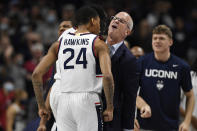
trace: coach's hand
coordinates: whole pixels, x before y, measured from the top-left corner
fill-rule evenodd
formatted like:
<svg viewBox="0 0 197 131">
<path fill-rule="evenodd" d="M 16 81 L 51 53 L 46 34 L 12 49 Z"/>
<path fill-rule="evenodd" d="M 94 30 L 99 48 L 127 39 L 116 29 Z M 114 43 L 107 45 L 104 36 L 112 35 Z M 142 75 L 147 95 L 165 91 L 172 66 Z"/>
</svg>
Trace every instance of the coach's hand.
<svg viewBox="0 0 197 131">
<path fill-rule="evenodd" d="M 108 122 L 113 120 L 113 109 L 107 109 L 103 112 L 104 122 Z"/>
<path fill-rule="evenodd" d="M 179 131 L 189 131 L 189 124 L 188 123 L 183 121 L 179 127 Z"/>
<path fill-rule="evenodd" d="M 51 116 L 50 117 L 51 114 L 49 110 L 48 109 L 47 110 L 45 106 L 41 108 L 39 108 L 39 112 L 38 113 L 41 118 L 43 117 L 47 119 L 48 120 L 49 120 Z"/>
<path fill-rule="evenodd" d="M 151 115 L 151 109 L 149 105 L 144 105 L 146 106 L 141 107 L 140 111 L 142 119 L 143 118 L 147 118 L 151 117 L 152 113 Z"/>
</svg>

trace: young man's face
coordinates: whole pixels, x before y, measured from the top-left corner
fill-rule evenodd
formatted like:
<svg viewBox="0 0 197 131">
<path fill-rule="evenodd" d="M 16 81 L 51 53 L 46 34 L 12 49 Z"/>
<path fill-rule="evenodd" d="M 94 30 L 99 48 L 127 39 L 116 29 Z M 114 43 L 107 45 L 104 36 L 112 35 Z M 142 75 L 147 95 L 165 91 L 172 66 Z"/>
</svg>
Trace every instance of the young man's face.
<svg viewBox="0 0 197 131">
<path fill-rule="evenodd" d="M 58 32 L 58 36 L 59 36 L 66 30 L 72 27 L 71 21 L 65 21 L 61 22 L 61 24 L 59 26 Z"/>
<path fill-rule="evenodd" d="M 154 52 L 160 53 L 164 53 L 170 51 L 170 46 L 171 46 L 173 42 L 172 43 L 172 39 L 171 39 L 165 34 L 153 34 L 152 39 L 152 47 Z"/>
</svg>

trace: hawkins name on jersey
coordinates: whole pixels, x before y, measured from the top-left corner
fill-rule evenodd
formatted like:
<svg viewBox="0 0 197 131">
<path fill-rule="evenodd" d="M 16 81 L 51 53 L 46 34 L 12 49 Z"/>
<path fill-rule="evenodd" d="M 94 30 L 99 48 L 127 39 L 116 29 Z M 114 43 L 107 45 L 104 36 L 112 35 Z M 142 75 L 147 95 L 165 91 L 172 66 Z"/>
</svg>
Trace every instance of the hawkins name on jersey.
<svg viewBox="0 0 197 131">
<path fill-rule="evenodd" d="M 79 39 L 65 39 L 64 41 L 64 45 L 88 45 L 89 43 L 89 39 L 87 38 L 83 38 Z"/>
<path fill-rule="evenodd" d="M 161 70 L 155 69 L 145 69 L 145 76 L 148 77 L 153 77 L 164 78 L 173 79 L 177 79 L 177 74 L 179 73 L 172 71 Z"/>
</svg>

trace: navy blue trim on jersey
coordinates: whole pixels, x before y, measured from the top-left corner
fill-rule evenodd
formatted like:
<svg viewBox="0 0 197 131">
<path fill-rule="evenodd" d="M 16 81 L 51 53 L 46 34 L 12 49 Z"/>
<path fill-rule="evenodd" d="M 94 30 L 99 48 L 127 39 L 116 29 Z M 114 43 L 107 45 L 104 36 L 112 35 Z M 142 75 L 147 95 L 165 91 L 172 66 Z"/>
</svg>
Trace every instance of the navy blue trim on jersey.
<svg viewBox="0 0 197 131">
<path fill-rule="evenodd" d="M 70 33 L 67 34 L 74 35 L 76 34 L 74 33 L 68 32 Z"/>
<path fill-rule="evenodd" d="M 101 67 L 100 69 L 99 59 L 97 58 L 95 59 L 96 63 L 96 75 L 98 76 L 102 76 Z"/>
<path fill-rule="evenodd" d="M 93 33 L 87 32 L 89 33 L 84 33 L 80 34 L 80 36 L 92 34 Z"/>
<path fill-rule="evenodd" d="M 60 49 L 61 43 L 63 38 L 61 38 L 59 42 L 58 50 L 57 53 L 57 57 Z"/>
<path fill-rule="evenodd" d="M 89 33 L 80 33 L 80 36 L 92 34 L 93 33 L 87 32 Z M 74 33 L 69 32 L 68 34 L 73 35 L 77 35 Z"/>
<path fill-rule="evenodd" d="M 92 52 L 95 58 L 96 64 L 96 75 L 99 76 L 97 75 L 102 76 L 102 72 L 101 71 L 98 57 L 96 56 L 94 50 L 95 50 L 94 46 L 95 42 L 96 39 L 100 37 L 98 36 L 96 36 L 93 41 L 92 44 Z"/>
<path fill-rule="evenodd" d="M 96 109 L 98 121 L 98 131 L 103 131 L 103 125 L 102 112 L 102 108 L 101 104 L 97 105 L 96 104 Z"/>
<path fill-rule="evenodd" d="M 54 76 L 56 72 L 56 68 L 55 63 L 52 70 L 52 74 L 48 83 L 48 87 L 46 92 L 47 92 L 45 97 L 44 98 L 46 99 L 49 91 L 52 86 L 53 85 L 55 81 Z"/>
<path fill-rule="evenodd" d="M 100 36 L 96 36 L 93 40 L 92 45 L 92 52 L 94 57 L 96 58 L 96 55 L 94 51 L 96 49 L 94 48 L 95 40 Z"/>
</svg>

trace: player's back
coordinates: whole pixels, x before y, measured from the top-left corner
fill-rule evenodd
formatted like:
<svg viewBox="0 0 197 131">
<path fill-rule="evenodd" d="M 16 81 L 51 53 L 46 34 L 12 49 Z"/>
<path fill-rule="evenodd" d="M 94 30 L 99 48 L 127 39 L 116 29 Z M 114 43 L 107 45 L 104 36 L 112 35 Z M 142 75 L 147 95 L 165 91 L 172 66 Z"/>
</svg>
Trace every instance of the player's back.
<svg viewBox="0 0 197 131">
<path fill-rule="evenodd" d="M 100 93 L 102 88 L 100 84 L 97 84 L 96 71 L 96 63 L 94 53 L 94 40 L 95 40 L 97 36 L 89 33 L 81 34 L 68 33 L 63 36 L 60 42 L 59 52 L 58 56 L 59 64 L 61 75 L 61 92 L 96 92 Z"/>
</svg>

